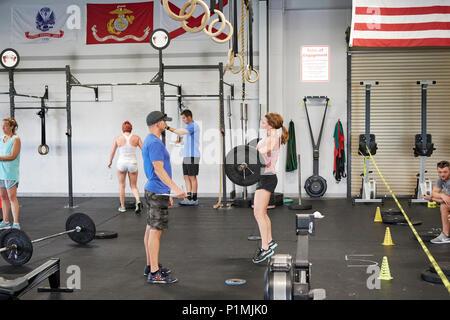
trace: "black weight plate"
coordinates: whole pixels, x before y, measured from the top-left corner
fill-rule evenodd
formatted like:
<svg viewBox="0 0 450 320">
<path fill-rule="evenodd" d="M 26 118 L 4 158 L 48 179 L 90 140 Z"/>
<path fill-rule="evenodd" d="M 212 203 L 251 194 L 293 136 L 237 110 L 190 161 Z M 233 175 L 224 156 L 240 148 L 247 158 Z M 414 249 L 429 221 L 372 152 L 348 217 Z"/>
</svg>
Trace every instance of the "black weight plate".
<svg viewBox="0 0 450 320">
<path fill-rule="evenodd" d="M 421 278 L 425 281 L 432 283 L 439 284 L 443 284 L 441 278 L 437 274 L 432 272 L 427 269 L 428 270 L 424 270 L 421 274 Z"/>
<path fill-rule="evenodd" d="M 407 226 L 408 224 L 406 220 L 402 214 L 402 216 L 396 215 L 386 215 L 382 217 L 383 223 L 390 224 L 399 225 L 403 225 Z M 422 224 L 422 221 L 418 221 L 410 220 L 413 225 L 418 225 Z"/>
<path fill-rule="evenodd" d="M 249 208 L 251 207 L 252 201 L 251 199 L 234 199 L 233 202 L 233 206 L 241 208 Z"/>
<path fill-rule="evenodd" d="M 95 235 L 95 239 L 111 239 L 119 237 L 117 232 L 109 231 L 97 231 Z"/>
<path fill-rule="evenodd" d="M 391 209 L 393 208 L 381 211 L 381 214 L 382 216 L 387 215 L 395 216 L 397 215 L 401 216 L 403 215 L 401 211 L 397 209 Z"/>
<path fill-rule="evenodd" d="M 10 229 L 5 231 L 1 234 L 0 241 L 0 247 L 8 247 L 15 244 L 18 249 L 10 250 L 0 253 L 5 261 L 12 265 L 17 266 L 23 265 L 28 262 L 31 258 L 33 253 L 33 246 L 31 241 L 25 232 L 17 229 Z"/>
<path fill-rule="evenodd" d="M 136 208 L 136 204 L 135 201 L 125 201 L 125 207 L 127 210 L 132 209 L 134 210 Z"/>
<path fill-rule="evenodd" d="M 256 148 L 246 145 L 240 145 L 229 151 L 226 157 L 225 172 L 228 178 L 237 185 L 244 186 L 249 186 L 259 182 L 261 168 L 264 164 L 263 160 Z"/>
<path fill-rule="evenodd" d="M 256 148 L 258 143 L 261 139 L 262 138 L 256 138 L 252 139 L 249 143 L 248 141 L 248 145 L 253 147 Z"/>
<path fill-rule="evenodd" d="M 430 229 L 432 230 L 424 231 L 418 231 L 418 233 L 420 237 L 423 241 L 428 242 L 433 239 L 439 236 L 441 232 L 441 230 L 439 229 Z M 413 239 L 417 240 L 417 239 L 413 234 Z"/>
<path fill-rule="evenodd" d="M 318 176 L 312 176 L 307 179 L 305 183 L 304 188 L 309 196 L 314 197 L 322 197 L 325 193 L 327 189 L 327 184 L 326 180 L 322 177 L 317 175 Z"/>
<path fill-rule="evenodd" d="M 90 217 L 83 213 L 74 213 L 67 219 L 66 224 L 66 231 L 74 229 L 78 226 L 82 228 L 80 232 L 75 231 L 75 232 L 68 233 L 69 237 L 75 242 L 82 244 L 86 244 L 91 241 L 95 238 L 96 230 L 95 224 Z"/>
<path fill-rule="evenodd" d="M 450 262 L 443 262 L 438 264 L 444 274 L 448 277 L 450 276 Z M 431 266 L 430 264 L 429 271 L 431 271 L 432 273 L 436 273 L 436 271 L 432 264 Z"/>
<path fill-rule="evenodd" d="M 284 205 L 283 198 L 283 193 L 279 193 L 275 192 L 271 194 L 271 199 L 270 197 L 269 205 L 282 206 Z"/>
</svg>

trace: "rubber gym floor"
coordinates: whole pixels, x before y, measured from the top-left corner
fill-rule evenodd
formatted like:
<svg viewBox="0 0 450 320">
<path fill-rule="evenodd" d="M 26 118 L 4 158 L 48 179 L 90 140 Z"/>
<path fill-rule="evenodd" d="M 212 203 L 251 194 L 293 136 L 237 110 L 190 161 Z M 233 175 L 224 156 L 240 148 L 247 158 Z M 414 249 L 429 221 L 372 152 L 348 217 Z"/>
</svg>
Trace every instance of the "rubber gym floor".
<svg viewBox="0 0 450 320">
<path fill-rule="evenodd" d="M 66 271 L 69 265 L 78 265 L 81 271 L 81 289 L 71 293 L 39 293 L 34 289 L 24 295 L 22 299 L 38 300 L 101 299 L 132 299 L 255 300 L 263 299 L 265 263 L 255 265 L 250 261 L 257 247 L 257 241 L 248 241 L 247 237 L 258 233 L 251 209 L 238 208 L 218 210 L 212 209 L 217 199 L 200 199 L 200 207 L 175 207 L 170 210 L 169 229 L 163 234 L 160 261 L 171 269 L 180 282 L 170 285 L 151 285 L 146 283 L 143 273 L 145 258 L 143 239 L 147 215 L 136 216 L 133 211 L 117 213 L 118 198 L 75 198 L 78 208 L 66 210 L 67 198 L 20 198 L 21 210 L 21 226 L 32 239 L 63 231 L 66 219 L 72 212 L 84 212 L 94 220 L 98 230 L 117 231 L 119 236 L 114 239 L 96 239 L 84 246 L 77 245 L 66 236 L 55 238 L 35 244 L 32 260 L 22 267 L 12 267 L 0 258 L 0 276 L 10 279 L 23 275 L 52 257 L 60 258 L 62 267 L 61 281 L 64 286 L 69 275 Z M 428 283 L 420 279 L 420 273 L 429 266 L 429 261 L 408 226 L 390 225 L 394 246 L 388 247 L 382 245 L 387 224 L 373 222 L 377 205 L 352 205 L 350 200 L 342 199 L 309 200 L 314 209 L 303 213 L 321 212 L 325 217 L 316 221 L 316 234 L 310 238 L 310 260 L 312 264 L 311 288 L 326 288 L 327 299 L 357 300 L 362 299 L 378 300 L 409 299 L 450 299 L 444 285 Z M 295 212 L 285 207 L 279 207 L 269 211 L 272 222 L 274 239 L 280 243 L 275 253 L 295 253 L 297 239 L 295 233 Z M 360 259 L 374 261 L 381 265 L 383 256 L 387 256 L 393 281 L 381 281 L 381 289 L 368 289 L 366 267 L 349 267 L 349 265 L 365 264 L 351 259 L 350 255 L 372 255 Z M 420 205 L 407 206 L 407 200 L 400 200 L 410 218 L 424 221 L 417 229 L 422 230 L 440 226 L 439 208 L 429 209 Z M 450 261 L 450 245 L 435 245 L 425 243 L 438 262 Z M 231 278 L 245 279 L 247 284 L 239 286 L 227 286 L 224 281 Z M 388 199 L 382 208 L 395 208 L 394 202 Z M 49 286 L 46 280 L 40 286 Z"/>
</svg>

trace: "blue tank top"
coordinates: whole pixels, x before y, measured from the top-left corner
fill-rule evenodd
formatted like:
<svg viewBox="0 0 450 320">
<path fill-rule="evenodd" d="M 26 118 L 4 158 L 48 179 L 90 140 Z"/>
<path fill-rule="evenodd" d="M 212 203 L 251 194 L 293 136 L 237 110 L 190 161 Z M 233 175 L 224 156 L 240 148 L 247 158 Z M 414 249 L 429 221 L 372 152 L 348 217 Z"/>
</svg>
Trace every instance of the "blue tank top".
<svg viewBox="0 0 450 320">
<path fill-rule="evenodd" d="M 19 172 L 20 154 L 20 150 L 18 155 L 15 160 L 9 161 L 0 161 L 0 180 L 12 180 L 19 181 Z M 7 156 L 11 155 L 13 144 L 16 137 L 15 134 L 8 142 L 4 142 L 5 135 L 2 136 L 0 143 L 0 156 Z"/>
</svg>

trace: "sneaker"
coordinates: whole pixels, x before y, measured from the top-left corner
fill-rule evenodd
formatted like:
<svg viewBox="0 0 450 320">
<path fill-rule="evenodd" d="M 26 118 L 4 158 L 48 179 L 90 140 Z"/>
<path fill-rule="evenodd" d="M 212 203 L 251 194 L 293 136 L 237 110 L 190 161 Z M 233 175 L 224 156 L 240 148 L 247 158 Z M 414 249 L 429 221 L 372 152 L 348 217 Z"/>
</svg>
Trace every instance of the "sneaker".
<svg viewBox="0 0 450 320">
<path fill-rule="evenodd" d="M 16 229 L 20 230 L 21 228 L 20 229 L 20 224 L 18 223 L 13 223 L 12 228 L 12 229 Z"/>
<path fill-rule="evenodd" d="M 177 282 L 179 280 L 176 278 L 172 278 L 170 275 L 164 274 L 160 271 L 162 270 L 158 270 L 154 275 L 151 273 L 149 273 L 147 280 L 148 283 L 155 284 L 169 284 Z"/>
<path fill-rule="evenodd" d="M 159 267 L 162 273 L 167 275 L 171 273 L 171 270 L 162 266 L 163 265 L 159 264 Z M 150 272 L 150 266 L 147 265 L 145 268 L 144 272 L 144 276 L 148 277 L 148 276 Z"/>
<path fill-rule="evenodd" d="M 119 207 L 118 210 L 120 212 L 126 212 L 126 208 L 124 207 Z"/>
<path fill-rule="evenodd" d="M 136 201 L 136 205 L 135 212 L 136 214 L 140 214 L 142 210 L 142 206 L 143 207 L 141 202 L 139 200 L 137 203 Z"/>
<path fill-rule="evenodd" d="M 199 205 L 198 200 L 191 200 L 190 203 L 190 205 L 194 206 L 198 206 Z"/>
<path fill-rule="evenodd" d="M 274 251 L 270 248 L 267 250 L 260 248 L 253 259 L 252 260 L 254 264 L 262 262 L 266 260 L 274 254 Z"/>
<path fill-rule="evenodd" d="M 270 249 L 274 250 L 278 245 L 278 243 L 273 240 L 269 242 L 268 245 Z"/>
<path fill-rule="evenodd" d="M 11 224 L 9 222 L 5 222 L 3 220 L 0 224 L 0 230 L 5 229 L 9 229 L 11 228 Z"/>
<path fill-rule="evenodd" d="M 450 237 L 447 237 L 442 231 L 439 236 L 429 241 L 432 243 L 435 244 L 449 244 L 450 242 Z"/>
<path fill-rule="evenodd" d="M 191 200 L 187 199 L 189 198 L 184 198 L 183 200 L 179 202 L 179 205 L 191 205 Z"/>
</svg>

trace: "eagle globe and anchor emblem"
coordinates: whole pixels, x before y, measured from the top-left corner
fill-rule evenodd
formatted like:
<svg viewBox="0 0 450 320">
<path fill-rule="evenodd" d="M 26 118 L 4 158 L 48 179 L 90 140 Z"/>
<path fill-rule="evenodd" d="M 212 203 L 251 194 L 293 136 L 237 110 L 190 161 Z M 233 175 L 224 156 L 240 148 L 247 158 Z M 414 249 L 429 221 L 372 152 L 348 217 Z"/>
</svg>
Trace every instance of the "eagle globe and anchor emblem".
<svg viewBox="0 0 450 320">
<path fill-rule="evenodd" d="M 128 28 L 129 24 L 133 24 L 134 16 L 128 14 L 130 14 L 134 12 L 128 9 L 123 5 L 119 5 L 116 9 L 108 13 L 113 14 L 117 14 L 117 17 L 109 20 L 107 27 L 109 33 L 119 35 L 120 33 Z"/>
</svg>

